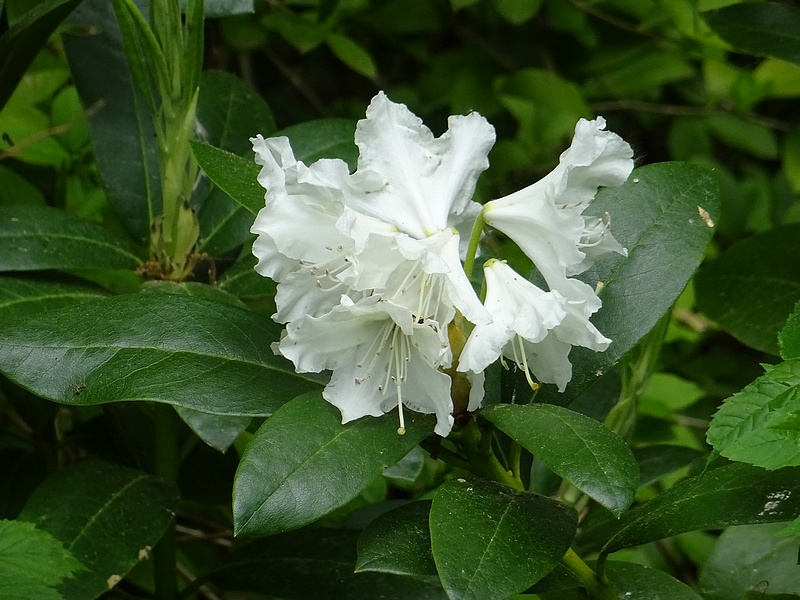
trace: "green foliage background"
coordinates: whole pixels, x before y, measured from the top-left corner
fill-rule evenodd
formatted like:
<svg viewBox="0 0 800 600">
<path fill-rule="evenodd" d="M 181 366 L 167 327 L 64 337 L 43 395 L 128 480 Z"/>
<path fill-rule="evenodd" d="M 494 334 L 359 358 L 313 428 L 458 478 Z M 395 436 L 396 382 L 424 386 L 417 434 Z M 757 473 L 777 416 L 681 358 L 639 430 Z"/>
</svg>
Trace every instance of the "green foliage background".
<svg viewBox="0 0 800 600">
<path fill-rule="evenodd" d="M 0 537 L 0 595 L 4 598 L 399 598 L 606 598 L 611 597 L 721 600 L 800 597 L 796 553 L 800 532 L 800 512 L 800 261 L 800 12 L 792 3 L 676 0 L 205 0 L 205 23 L 194 0 L 183 25 L 175 4 L 166 0 L 0 0 Z M 592 209 L 614 214 L 613 231 L 631 255 L 600 264 L 592 276 L 607 283 L 603 310 L 593 322 L 616 343 L 603 355 L 574 352 L 575 376 L 565 395 L 544 387 L 531 404 L 490 406 L 456 442 L 434 440 L 430 420 L 417 415 L 401 439 L 391 418 L 341 426 L 338 413 L 318 398 L 324 379 L 298 373 L 269 349 L 281 329 L 271 321 L 275 284 L 254 273 L 249 227 L 263 201 L 248 137 L 287 135 L 299 160 L 338 157 L 355 166 L 354 125 L 378 89 L 406 105 L 439 135 L 449 115 L 478 111 L 496 127 L 498 140 L 476 194 L 482 202 L 530 184 L 554 167 L 579 118 L 601 115 L 634 149 L 638 168 L 623 187 L 602 192 Z M 178 156 L 185 172 L 204 171 L 169 222 L 164 161 Z M 153 42 L 140 25 L 169 7 L 185 44 L 157 31 Z M 531 271 L 526 258 L 501 236 L 488 235 L 484 252 L 504 255 L 521 272 Z M 490 373 L 495 399 L 519 397 L 522 377 Z M 606 578 L 599 585 L 565 554 L 570 547 Z M 472 435 L 492 443 L 492 459 L 469 454 Z M 305 504 L 292 496 L 298 485 L 313 499 Z M 147 61 L 163 50 L 161 72 Z M 176 130 L 180 145 L 158 145 Z M 196 120 L 179 122 L 196 107 Z"/>
</svg>

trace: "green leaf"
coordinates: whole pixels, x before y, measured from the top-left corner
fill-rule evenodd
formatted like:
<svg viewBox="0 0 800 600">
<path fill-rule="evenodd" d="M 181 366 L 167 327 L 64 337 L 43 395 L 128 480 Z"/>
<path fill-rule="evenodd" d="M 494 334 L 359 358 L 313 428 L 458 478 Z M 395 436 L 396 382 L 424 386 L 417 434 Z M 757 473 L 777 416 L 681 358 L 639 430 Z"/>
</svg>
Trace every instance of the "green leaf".
<svg viewBox="0 0 800 600">
<path fill-rule="evenodd" d="M 542 4 L 542 0 L 494 0 L 495 7 L 500 14 L 505 20 L 514 25 L 520 25 L 531 19 L 539 10 Z"/>
<path fill-rule="evenodd" d="M 707 441 L 718 452 L 731 460 L 744 462 L 768 469 L 773 469 L 789 466 L 800 466 L 800 419 L 796 418 L 800 410 L 800 359 L 794 359 L 766 369 L 765 374 L 725 401 L 712 419 L 707 435 Z"/>
<path fill-rule="evenodd" d="M 255 271 L 256 259 L 251 253 L 240 259 L 224 273 L 218 283 L 220 288 L 242 299 L 265 297 L 273 298 L 276 292 L 276 284 L 272 279 L 262 276 Z"/>
<path fill-rule="evenodd" d="M 694 460 L 704 455 L 701 451 L 686 446 L 662 444 L 638 447 L 632 451 L 639 467 L 640 477 L 639 485 L 644 486 L 657 481 L 664 476 L 688 465 Z"/>
<path fill-rule="evenodd" d="M 89 405 L 132 400 L 148 400 L 181 406 L 213 414 L 241 415 L 268 415 L 297 394 L 321 387 L 317 379 L 294 373 L 290 363 L 274 355 L 269 344 L 278 338 L 274 324 L 267 318 L 224 304 L 171 294 L 137 293 L 51 311 L 28 320 L 18 326 L 4 324 L 0 332 L 0 370 L 15 382 L 42 397 L 64 404 Z"/>
<path fill-rule="evenodd" d="M 604 285 L 600 295 L 604 305 L 592 319 L 593 324 L 605 335 L 613 340 L 607 351 L 600 353 L 581 348 L 573 348 L 569 356 L 573 366 L 573 377 L 563 396 L 555 392 L 553 386 L 544 386 L 542 397 L 559 404 L 575 398 L 598 378 L 615 364 L 651 330 L 677 299 L 701 261 L 718 219 L 719 203 L 716 179 L 708 169 L 682 163 L 658 163 L 634 170 L 627 182 L 618 188 L 602 188 L 586 212 L 596 216 L 610 214 L 614 236 L 628 251 L 628 257 L 612 255 L 600 261 L 580 278 L 594 285 L 601 281 Z"/>
<path fill-rule="evenodd" d="M 779 539 L 775 537 L 782 525 L 752 525 L 729 528 L 719 537 L 711 555 L 703 566 L 700 577 L 700 590 L 706 600 L 729 600 L 733 598 L 742 598 L 749 589 L 768 591 L 770 595 L 764 598 L 772 598 L 772 594 L 795 593 L 800 589 L 800 570 L 797 566 L 799 536 Z"/>
<path fill-rule="evenodd" d="M 84 302 L 103 299 L 106 295 L 103 290 L 85 285 L 64 282 L 36 280 L 2 276 L 0 280 L 0 309 L 3 315 L 3 321 L 8 324 L 13 320 L 29 317 L 47 311 Z"/>
<path fill-rule="evenodd" d="M 514 405 L 510 404 L 497 404 L 480 411 L 483 416 L 538 458 L 554 472 L 569 481 L 579 489 L 618 516 L 630 506 L 639 483 L 638 467 L 630 449 L 623 440 L 596 420 L 566 408 L 545 404 Z"/>
<path fill-rule="evenodd" d="M 231 153 L 209 145 L 192 141 L 191 146 L 198 163 L 209 179 L 232 199 L 241 205 L 252 215 L 256 215 L 264 205 L 264 188 L 258 183 L 257 179 L 260 167 L 251 160 L 244 159 Z"/>
<path fill-rule="evenodd" d="M 370 523 L 361 534 L 358 541 L 358 558 L 354 572 L 377 572 L 420 577 L 427 576 L 436 577 L 437 573 L 431 549 L 431 539 L 429 525 L 430 501 L 424 500 L 409 503 L 383 514 Z"/>
<path fill-rule="evenodd" d="M 270 535 L 299 528 L 314 521 L 345 504 L 360 493 L 387 467 L 395 464 L 423 439 L 433 433 L 433 420 L 431 416 L 412 413 L 406 417 L 406 435 L 397 435 L 397 423 L 391 415 L 380 418 L 365 417 L 342 426 L 340 411 L 321 398 L 319 392 L 312 392 L 299 397 L 286 404 L 261 426 L 243 454 L 234 482 L 233 497 L 234 529 L 236 535 Z"/>
<path fill-rule="evenodd" d="M 782 358 L 786 360 L 800 358 L 800 302 L 799 300 L 780 333 L 778 339 Z"/>
<path fill-rule="evenodd" d="M 39 51 L 46 43 L 60 23 L 80 4 L 82 0 L 48 0 L 31 8 L 0 37 L 0 109 L 2 109 Z"/>
<path fill-rule="evenodd" d="M 232 554 L 229 564 L 212 576 L 213 582 L 225 589 L 249 591 L 289 600 L 319 600 L 323 598 L 355 600 L 444 600 L 446 596 L 436 578 L 419 579 L 381 573 L 355 573 L 357 531 L 314 528 L 271 537 L 247 544 Z"/>
<path fill-rule="evenodd" d="M 686 532 L 702 529 L 713 529 L 733 525 L 786 521 L 800 514 L 800 480 L 798 469 L 788 468 L 772 471 L 767 471 L 744 464 L 733 464 L 710 470 L 679 482 L 642 506 L 624 514 L 616 526 L 617 531 L 604 546 L 601 555 Z"/>
<path fill-rule="evenodd" d="M 548 498 L 527 492 L 517 491 L 497 483 L 478 479 L 446 481 L 436 492 L 430 512 L 430 527 L 433 555 L 443 585 L 450 599 L 500 600 L 522 591 L 540 579 L 556 565 L 568 549 L 577 528 L 577 515 L 571 508 Z"/>
<path fill-rule="evenodd" d="M 214 415 L 176 405 L 176 411 L 182 420 L 208 445 L 223 453 L 229 449 L 233 443 L 247 428 L 253 419 L 249 416 Z"/>
<path fill-rule="evenodd" d="M 219 71 L 207 71 L 203 73 L 197 108 L 197 118 L 204 131 L 204 141 L 216 147 L 238 155 L 246 156 L 248 161 L 252 163 L 252 149 L 249 139 L 258 132 L 267 137 L 275 131 L 274 119 L 270 109 L 261 96 L 240 79 L 230 74 Z M 251 236 L 250 231 L 253 221 L 252 213 L 230 198 L 219 186 L 200 185 L 193 196 L 193 202 L 199 205 L 198 216 L 200 227 L 199 250 L 214 255 L 220 255 L 240 245 Z M 263 188 L 259 194 L 263 205 Z M 249 176 L 256 171 L 247 171 Z"/>
<path fill-rule="evenodd" d="M 65 33 L 62 37 L 71 73 L 84 107 L 94 112 L 88 122 L 95 157 L 110 203 L 126 228 L 137 241 L 144 242 L 148 239 L 151 222 L 161 211 L 160 175 L 156 137 L 151 117 L 145 100 L 134 81 L 126 59 L 120 32 L 111 2 L 107 0 L 85 0 L 69 21 L 75 28 L 72 33 Z M 120 160 L 120 148 L 124 148 L 124 160 Z"/>
<path fill-rule="evenodd" d="M 347 66 L 357 73 L 374 80 L 377 76 L 377 68 L 372 58 L 367 50 L 350 38 L 344 35 L 334 33 L 327 37 L 326 42 L 333 54 Z"/>
<path fill-rule="evenodd" d="M 698 307 L 721 327 L 749 346 L 777 355 L 779 351 L 777 336 L 800 297 L 800 262 L 789 259 L 800 254 L 800 223 L 776 228 L 745 239 L 731 246 L 716 259 L 703 267 L 698 273 L 696 279 L 696 298 Z"/>
<path fill-rule="evenodd" d="M 214 18 L 254 12 L 254 0 L 204 0 L 204 12 L 206 17 Z M 180 0 L 182 8 L 185 10 L 188 0 Z"/>
<path fill-rule="evenodd" d="M 0 520 L 0 596 L 5 600 L 63 600 L 63 596 L 55 589 L 57 585 L 74 574 L 84 569 L 80 562 L 69 550 L 65 549 L 60 541 L 45 531 L 25 522 Z"/>
<path fill-rule="evenodd" d="M 720 140 L 734 148 L 741 150 L 759 158 L 768 159 L 775 159 L 779 157 L 779 151 L 777 138 L 773 130 L 763 125 L 751 122 L 733 115 L 712 115 L 704 118 L 704 125 L 710 132 Z"/>
<path fill-rule="evenodd" d="M 150 550 L 172 523 L 177 502 L 175 490 L 154 477 L 113 464 L 97 461 L 86 461 L 58 470 L 42 483 L 33 494 L 19 516 L 20 520 L 35 523 L 37 527 L 52 534 L 88 568 L 60 586 L 66 598 L 95 598 L 111 587 L 131 570 L 139 561 L 149 557 Z"/>
<path fill-rule="evenodd" d="M 790 5 L 771 2 L 748 4 L 737 4 L 714 11 L 703 13 L 704 19 L 719 36 L 739 51 L 760 56 L 771 56 L 796 63 L 800 63 L 800 10 Z"/>
<path fill-rule="evenodd" d="M 0 165 L 0 205 L 4 205 L 8 206 L 20 204 L 29 205 L 45 205 L 46 201 L 41 191 L 24 177 L 20 175 L 13 170 Z"/>
<path fill-rule="evenodd" d="M 274 134 L 285 136 L 289 138 L 295 157 L 306 164 L 310 164 L 321 158 L 339 158 L 345 161 L 352 171 L 356 166 L 358 151 L 354 141 L 355 123 L 345 119 L 320 119 L 304 122 L 284 129 Z"/>
<path fill-rule="evenodd" d="M 141 262 L 131 246 L 99 226 L 59 209 L 42 206 L 18 206 L 0 207 L 0 271 L 23 271 L 49 269 L 135 269 Z"/>
<path fill-rule="evenodd" d="M 611 585 L 619 595 L 620 600 L 704 600 L 685 584 L 661 570 L 634 563 L 609 561 L 605 568 L 605 573 Z"/>
</svg>

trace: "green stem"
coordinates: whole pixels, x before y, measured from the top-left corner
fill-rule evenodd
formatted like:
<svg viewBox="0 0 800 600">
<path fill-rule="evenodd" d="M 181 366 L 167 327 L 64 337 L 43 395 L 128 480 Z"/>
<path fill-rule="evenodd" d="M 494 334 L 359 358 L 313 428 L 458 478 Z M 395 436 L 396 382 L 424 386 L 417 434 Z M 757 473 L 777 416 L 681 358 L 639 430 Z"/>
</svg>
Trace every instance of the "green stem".
<svg viewBox="0 0 800 600">
<path fill-rule="evenodd" d="M 576 576 L 587 591 L 591 600 L 618 600 L 619 596 L 604 577 L 599 576 L 570 548 L 561 560 L 561 563 L 571 571 Z"/>
<path fill-rule="evenodd" d="M 475 259 L 477 255 L 478 247 L 482 232 L 485 226 L 485 222 L 482 211 L 477 217 L 472 230 L 464 264 L 464 269 L 468 277 L 471 277 L 473 272 Z"/>
<path fill-rule="evenodd" d="M 492 450 L 491 445 L 492 428 L 480 428 L 474 419 L 462 430 L 461 445 L 469 460 L 470 470 L 477 475 L 502 483 L 518 490 L 524 490 L 524 486 L 519 478 L 510 473 L 499 461 Z"/>
<path fill-rule="evenodd" d="M 156 404 L 154 408 L 155 458 L 155 474 L 166 482 L 173 484 L 177 482 L 179 462 L 178 457 L 177 428 L 176 415 L 171 405 Z M 175 530 L 173 521 L 154 548 L 154 572 L 156 596 L 157 600 L 174 600 L 177 595 L 177 574 L 176 570 L 177 554 Z"/>
</svg>

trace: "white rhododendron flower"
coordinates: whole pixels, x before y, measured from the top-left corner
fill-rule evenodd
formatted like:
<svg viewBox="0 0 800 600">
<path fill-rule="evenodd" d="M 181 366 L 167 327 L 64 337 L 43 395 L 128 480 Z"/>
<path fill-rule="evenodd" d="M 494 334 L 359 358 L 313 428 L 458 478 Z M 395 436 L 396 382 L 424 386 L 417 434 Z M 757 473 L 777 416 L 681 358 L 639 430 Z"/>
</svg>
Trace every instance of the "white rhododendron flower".
<svg viewBox="0 0 800 600">
<path fill-rule="evenodd" d="M 582 216 L 599 186 L 621 184 L 630 172 L 630 148 L 616 135 L 603 131 L 603 119 L 580 122 L 571 148 L 562 155 L 560 165 L 540 183 L 482 207 L 472 199 L 478 177 L 488 166 L 488 153 L 496 139 L 492 126 L 477 113 L 449 118 L 447 131 L 438 138 L 406 107 L 378 93 L 354 133 L 360 156 L 354 173 L 339 159 L 323 159 L 308 166 L 296 159 L 287 138 L 252 138 L 257 163 L 262 166 L 258 181 L 266 188 L 265 205 L 254 222 L 256 271 L 278 282 L 275 320 L 287 326 L 275 350 L 293 362 L 299 372 L 333 371 L 322 396 L 340 409 L 344 423 L 367 415 L 380 416 L 397 406 L 401 433 L 404 429 L 403 408 L 436 415 L 436 434 L 448 436 L 454 422 L 454 412 L 475 411 L 483 400 L 484 368 L 499 358 L 509 358 L 530 377 L 557 384 L 562 391 L 570 378 L 569 349 L 575 344 L 603 351 L 609 342 L 588 321 L 601 305 L 591 286 L 572 278 L 605 251 L 625 252 L 609 233 L 609 218 Z M 486 302 L 480 301 L 462 264 L 469 244 L 461 235 L 480 222 L 479 216 L 515 240 L 546 278 L 551 291 L 541 290 L 498 261 L 486 263 Z M 460 341 L 453 346 L 454 330 Z"/>
</svg>

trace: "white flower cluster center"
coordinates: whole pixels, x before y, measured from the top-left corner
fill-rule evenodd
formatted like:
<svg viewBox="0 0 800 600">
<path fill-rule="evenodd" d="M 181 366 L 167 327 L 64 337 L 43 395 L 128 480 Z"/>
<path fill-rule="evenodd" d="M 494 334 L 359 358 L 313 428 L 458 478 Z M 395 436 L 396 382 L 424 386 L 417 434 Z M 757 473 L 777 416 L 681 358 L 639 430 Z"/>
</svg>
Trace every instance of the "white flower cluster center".
<svg viewBox="0 0 800 600">
<path fill-rule="evenodd" d="M 446 437 L 453 426 L 452 378 L 459 372 L 471 382 L 467 410 L 477 410 L 483 398 L 483 371 L 493 362 L 507 358 L 524 370 L 528 378 L 565 387 L 571 377 L 570 350 L 574 344 L 602 351 L 611 343 L 588 320 L 602 305 L 592 287 L 574 278 L 605 252 L 626 252 L 609 233 L 609 220 L 582 215 L 600 186 L 621 185 L 632 171 L 632 150 L 618 135 L 604 130 L 605 120 L 579 121 L 572 146 L 562 154 L 559 165 L 542 180 L 524 189 L 481 206 L 472 199 L 477 178 L 488 166 L 488 153 L 495 141 L 494 128 L 478 113 L 450 117 L 447 132 L 436 138 L 410 110 L 379 93 L 371 102 L 354 135 L 360 158 L 353 174 L 341 159 L 322 159 L 308 166 L 295 158 L 287 138 L 252 138 L 266 200 L 254 223 L 256 271 L 278 282 L 275 320 L 287 326 L 275 351 L 291 360 L 298 372 L 333 371 L 323 396 L 342 411 L 343 423 L 367 415 L 379 416 L 399 406 L 400 430 L 404 430 L 403 407 L 437 415 L 436 433 Z M 482 303 L 464 271 L 465 240 L 478 217 L 516 242 L 546 280 L 549 291 L 542 290 L 497 259 L 485 264 L 486 296 Z M 466 344 L 454 353 L 450 335 L 458 314 L 471 324 Z"/>
</svg>

